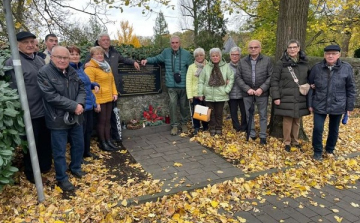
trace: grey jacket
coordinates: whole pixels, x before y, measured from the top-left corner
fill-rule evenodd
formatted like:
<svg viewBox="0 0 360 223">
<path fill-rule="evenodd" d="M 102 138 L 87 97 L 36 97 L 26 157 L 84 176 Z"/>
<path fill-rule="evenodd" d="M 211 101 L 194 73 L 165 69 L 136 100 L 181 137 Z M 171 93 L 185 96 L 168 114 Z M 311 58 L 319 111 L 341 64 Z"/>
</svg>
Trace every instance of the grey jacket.
<svg viewBox="0 0 360 223">
<path fill-rule="evenodd" d="M 64 123 L 63 117 L 66 112 L 74 113 L 78 104 L 82 104 L 85 109 L 85 100 L 86 94 L 83 83 L 79 77 L 76 71 L 73 67 L 69 66 L 66 70 L 66 76 L 50 61 L 50 63 L 46 65 L 41 68 L 38 74 L 38 84 L 41 90 L 43 96 L 43 100 L 45 109 L 45 116 L 46 124 L 49 129 L 68 129 L 73 127 Z M 82 114 L 78 118 L 81 125 L 82 119 Z"/>
<path fill-rule="evenodd" d="M 27 95 L 28 103 L 30 111 L 30 115 L 32 119 L 39 118 L 44 116 L 44 109 L 42 99 L 41 91 L 37 83 L 37 75 L 40 68 L 44 66 L 45 63 L 43 59 L 35 54 L 33 58 L 26 55 L 20 52 L 19 51 L 22 68 L 24 81 Z M 6 75 L 11 75 L 12 80 L 11 87 L 17 90 L 17 86 L 14 69 L 12 69 L 8 71 L 7 70 Z M 11 56 L 5 63 L 6 66 L 13 66 L 13 60 Z"/>
<path fill-rule="evenodd" d="M 255 84 L 252 83 L 252 67 L 250 59 L 250 55 L 245 57 L 241 59 L 238 67 L 237 72 L 240 76 L 238 83 L 242 91 L 244 97 L 250 97 L 246 92 L 250 89 L 258 90 L 256 89 L 261 88 L 263 91 L 261 97 L 268 97 L 269 95 L 270 79 L 273 71 L 273 67 L 270 58 L 264 55 L 260 54 L 257 59 L 257 62 L 255 68 Z"/>
<path fill-rule="evenodd" d="M 347 111 L 353 111 L 355 104 L 356 92 L 356 88 L 353 71 L 351 65 L 338 59 L 337 63 L 335 65 L 332 69 L 332 72 L 327 66 L 325 60 L 314 65 L 310 71 L 309 80 L 309 84 L 315 84 L 315 89 L 310 89 L 308 96 L 308 106 L 313 108 L 314 112 L 320 114 L 325 114 L 338 115 L 343 114 Z"/>
<path fill-rule="evenodd" d="M 232 64 L 234 63 L 230 62 L 229 65 L 232 70 L 234 74 L 234 84 L 229 94 L 229 98 L 232 99 L 242 99 L 242 92 L 240 87 L 238 83 L 238 78 L 239 80 L 240 76 L 237 72 L 237 69 L 239 62 L 236 64 Z"/>
</svg>

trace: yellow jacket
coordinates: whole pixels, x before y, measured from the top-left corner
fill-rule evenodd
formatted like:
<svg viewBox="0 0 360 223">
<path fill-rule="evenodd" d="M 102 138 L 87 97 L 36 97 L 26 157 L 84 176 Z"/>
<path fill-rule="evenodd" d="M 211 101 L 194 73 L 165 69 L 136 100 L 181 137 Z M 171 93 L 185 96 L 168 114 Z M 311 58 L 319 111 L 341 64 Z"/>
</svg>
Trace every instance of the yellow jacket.
<svg viewBox="0 0 360 223">
<path fill-rule="evenodd" d="M 192 99 L 193 97 L 200 96 L 198 92 L 198 80 L 200 78 L 195 76 L 196 69 L 197 71 L 196 64 L 194 63 L 190 65 L 187 71 L 186 78 L 186 89 L 187 97 L 188 99 Z M 206 59 L 205 61 L 205 65 L 207 63 Z"/>
<path fill-rule="evenodd" d="M 91 81 L 92 82 L 96 82 L 100 85 L 100 89 L 98 93 L 93 92 L 96 98 L 96 103 L 98 104 L 102 104 L 113 101 L 112 100 L 114 95 L 118 95 L 115 84 L 114 77 L 111 71 L 107 73 L 101 69 L 97 62 L 92 59 L 89 62 L 89 66 L 85 68 L 85 72 L 89 77 Z"/>
</svg>

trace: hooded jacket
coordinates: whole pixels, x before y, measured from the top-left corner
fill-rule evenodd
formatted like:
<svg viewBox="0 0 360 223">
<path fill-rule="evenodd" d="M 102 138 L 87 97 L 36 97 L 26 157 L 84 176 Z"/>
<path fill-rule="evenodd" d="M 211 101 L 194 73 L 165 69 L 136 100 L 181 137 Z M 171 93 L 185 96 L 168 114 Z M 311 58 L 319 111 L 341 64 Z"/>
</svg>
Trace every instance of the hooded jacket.
<svg viewBox="0 0 360 223">
<path fill-rule="evenodd" d="M 62 71 L 57 68 L 51 60 L 50 63 L 45 65 L 39 70 L 38 77 L 38 84 L 40 88 L 42 93 L 45 111 L 45 116 L 46 124 L 49 129 L 68 129 L 73 127 L 64 123 L 64 116 L 66 112 L 74 114 L 75 111 L 78 104 L 85 105 L 85 99 L 86 95 L 83 83 L 79 77 L 75 69 L 69 66 L 65 69 L 66 73 L 65 76 Z M 83 123 L 82 122 L 82 115 L 79 116 L 79 124 Z"/>
<path fill-rule="evenodd" d="M 356 86 L 355 84 L 353 70 L 350 64 L 342 61 L 339 58 L 331 71 L 328 67 L 325 58 L 323 61 L 318 63 L 313 66 L 310 72 L 309 79 L 309 83 L 315 85 L 315 89 L 310 89 L 308 96 L 308 101 L 309 107 L 312 107 L 315 113 L 322 114 L 340 115 L 345 113 L 347 111 L 352 111 L 355 105 L 356 91 Z"/>
<path fill-rule="evenodd" d="M 178 51 L 174 52 L 172 48 L 166 48 L 158 55 L 154 57 L 152 57 L 146 58 L 147 62 L 148 63 L 152 64 L 159 63 L 164 63 L 165 65 L 165 82 L 167 87 L 172 88 L 185 88 L 186 86 L 186 76 L 188 68 L 193 62 L 193 59 L 190 53 L 186 50 L 180 47 Z M 176 84 L 173 74 L 176 73 L 180 73 L 181 75 L 181 82 Z M 180 62 L 180 58 L 181 56 L 181 60 Z"/>
<path fill-rule="evenodd" d="M 306 96 L 300 94 L 299 90 L 299 86 L 295 83 L 293 78 L 288 68 L 290 66 L 293 70 L 295 74 L 299 81 L 299 85 L 307 83 L 309 69 L 307 57 L 303 51 L 298 52 L 299 57 L 297 62 L 294 62 L 288 55 L 286 51 L 285 51 L 281 59 L 277 62 L 271 77 L 271 85 L 270 92 L 273 100 L 280 99 L 280 105 L 275 105 L 275 115 L 285 116 L 289 117 L 298 118 L 309 114 L 306 102 Z"/>
<path fill-rule="evenodd" d="M 99 84 L 101 87 L 98 93 L 95 94 L 96 102 L 96 103 L 100 104 L 104 104 L 105 103 L 110 102 L 113 100 L 113 96 L 118 94 L 117 90 L 116 89 L 114 78 L 111 71 L 110 72 L 106 72 L 101 69 L 97 62 L 92 59 L 89 61 L 90 65 L 84 71 L 89 77 L 91 82 L 95 82 Z"/>
<path fill-rule="evenodd" d="M 199 77 L 199 96 L 205 96 L 205 101 L 213 102 L 217 102 L 228 101 L 229 99 L 229 93 L 231 90 L 233 86 L 234 82 L 234 74 L 232 70 L 228 64 L 224 61 L 220 61 L 219 63 L 219 67 L 226 85 L 219 86 L 213 87 L 215 86 L 209 86 L 209 84 L 208 83 L 214 66 L 212 62 L 207 63 L 204 68 Z"/>
</svg>

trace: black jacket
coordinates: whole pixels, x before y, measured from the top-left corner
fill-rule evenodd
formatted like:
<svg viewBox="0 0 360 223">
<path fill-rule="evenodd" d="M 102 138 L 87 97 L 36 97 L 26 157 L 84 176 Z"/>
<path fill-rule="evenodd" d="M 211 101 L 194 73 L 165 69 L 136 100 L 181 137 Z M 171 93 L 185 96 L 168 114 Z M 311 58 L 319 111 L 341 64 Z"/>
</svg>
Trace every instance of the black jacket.
<svg viewBox="0 0 360 223">
<path fill-rule="evenodd" d="M 354 79 L 353 70 L 350 64 L 339 59 L 335 65 L 332 69 L 332 72 L 327 66 L 325 60 L 314 65 L 311 70 L 309 77 L 309 84 L 315 84 L 315 89 L 310 89 L 308 96 L 309 107 L 312 107 L 315 113 L 322 114 L 327 114 L 338 115 L 343 114 L 347 111 L 352 111 L 355 105 L 356 91 L 356 87 Z"/>
<path fill-rule="evenodd" d="M 45 114 L 46 124 L 49 129 L 68 129 L 73 126 L 65 124 L 63 119 L 65 112 L 74 113 L 78 104 L 85 105 L 85 100 L 86 94 L 83 83 L 77 74 L 76 70 L 70 66 L 66 68 L 66 76 L 63 73 L 51 62 L 40 69 L 38 76 L 38 83 L 40 88 L 42 92 L 44 105 L 45 109 Z M 80 125 L 82 121 L 82 114 L 79 118 Z"/>
<path fill-rule="evenodd" d="M 108 57 L 105 53 L 104 57 L 105 59 L 109 64 L 110 66 L 114 77 L 115 83 L 118 93 L 120 93 L 120 75 L 118 69 L 119 63 L 124 63 L 129 65 L 133 65 L 135 61 L 136 60 L 130 59 L 132 58 L 127 58 L 123 56 L 112 46 L 111 47 L 110 45 Z M 88 62 L 91 58 L 90 53 L 86 58 L 84 62 L 84 64 Z M 96 40 L 94 45 L 97 46 L 99 46 L 98 41 Z"/>
<path fill-rule="evenodd" d="M 272 76 L 271 77 L 271 85 L 270 92 L 273 100 L 280 99 L 280 105 L 275 105 L 275 115 L 285 116 L 289 117 L 298 118 L 309 114 L 306 102 L 306 96 L 300 94 L 299 90 L 299 86 L 295 83 L 293 78 L 288 68 L 290 66 L 293 70 L 295 74 L 299 81 L 300 85 L 304 84 L 308 82 L 308 74 L 309 70 L 308 61 L 305 55 L 301 50 L 299 53 L 299 59 L 296 63 L 289 57 L 285 51 L 282 58 L 277 62 Z"/>
<path fill-rule="evenodd" d="M 240 75 L 240 78 L 238 78 L 237 82 L 240 87 L 242 91 L 242 96 L 247 97 L 249 96 L 247 92 L 250 88 L 256 90 L 259 88 L 263 89 L 262 97 L 268 97 L 269 95 L 270 80 L 273 70 L 272 62 L 269 57 L 260 54 L 257 59 L 257 62 L 255 68 L 255 85 L 253 85 L 252 80 L 252 65 L 250 60 L 250 56 L 247 56 L 241 59 L 239 63 L 236 75 Z"/>
<path fill-rule="evenodd" d="M 44 109 L 43 105 L 41 92 L 39 87 L 37 83 L 37 75 L 40 68 L 44 66 L 45 63 L 44 60 L 35 54 L 33 58 L 26 55 L 20 52 L 19 52 L 25 85 L 30 113 L 32 119 L 39 118 L 44 116 Z M 11 75 L 12 80 L 11 87 L 17 90 L 17 85 L 14 68 L 6 72 L 7 75 Z M 11 56 L 5 63 L 6 66 L 13 66 L 13 59 Z"/>
</svg>

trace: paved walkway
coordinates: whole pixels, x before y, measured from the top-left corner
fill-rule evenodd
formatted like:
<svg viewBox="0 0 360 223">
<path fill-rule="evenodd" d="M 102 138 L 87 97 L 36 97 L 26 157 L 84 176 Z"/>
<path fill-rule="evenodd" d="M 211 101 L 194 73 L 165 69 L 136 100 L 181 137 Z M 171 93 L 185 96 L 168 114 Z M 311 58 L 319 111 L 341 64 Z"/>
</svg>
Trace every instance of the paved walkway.
<svg viewBox="0 0 360 223">
<path fill-rule="evenodd" d="M 159 179 L 165 182 L 161 193 L 143 196 L 136 199 L 138 202 L 155 201 L 160 197 L 186 190 L 193 190 L 198 188 L 202 188 L 209 184 L 214 184 L 238 177 L 252 179 L 262 174 L 276 172 L 277 170 L 270 170 L 246 175 L 240 170 L 234 167 L 221 157 L 204 147 L 195 142 L 190 142 L 188 137 L 172 136 L 169 134 L 170 130 L 170 125 L 161 125 L 163 126 L 145 128 L 140 130 L 124 130 L 123 135 L 123 145 L 127 148 L 130 153 L 154 179 Z M 326 186 L 319 190 L 313 189 L 307 198 L 300 197 L 295 199 L 289 198 L 284 198 L 280 199 L 276 196 L 263 196 L 267 201 L 261 204 L 258 200 L 254 200 L 259 204 L 255 208 L 249 211 L 238 211 L 234 213 L 234 219 L 239 216 L 245 219 L 250 223 L 258 223 L 263 222 L 270 223 L 274 222 L 297 223 L 315 223 L 319 222 L 326 223 L 360 223 L 360 208 L 355 206 L 360 204 L 360 181 L 352 188 L 344 190 L 339 190 L 332 186 Z M 342 218 L 339 222 L 335 216 Z M 135 202 L 130 200 L 129 204 Z M 176 166 L 177 163 L 183 166 Z"/>
</svg>

